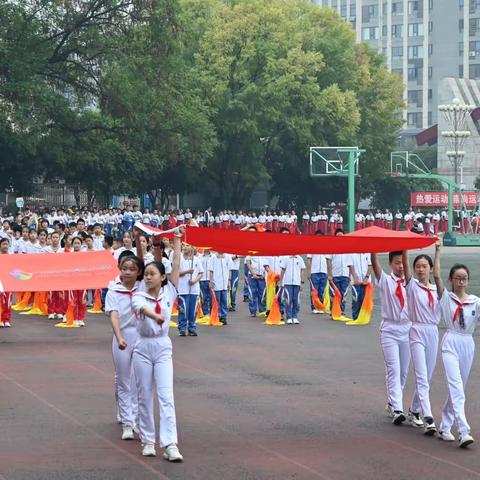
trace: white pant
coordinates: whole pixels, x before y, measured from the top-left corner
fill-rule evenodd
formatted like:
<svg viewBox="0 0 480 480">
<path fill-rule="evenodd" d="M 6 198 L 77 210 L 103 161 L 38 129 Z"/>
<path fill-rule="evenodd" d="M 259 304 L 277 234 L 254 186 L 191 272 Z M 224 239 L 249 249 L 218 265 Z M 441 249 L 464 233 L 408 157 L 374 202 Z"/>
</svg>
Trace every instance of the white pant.
<svg viewBox="0 0 480 480">
<path fill-rule="evenodd" d="M 173 443 L 177 443 L 177 434 L 173 390 L 172 344 L 169 337 L 140 337 L 135 346 L 133 356 L 133 363 L 137 385 L 139 408 L 139 423 L 141 440 L 143 444 L 155 444 L 156 436 L 154 413 L 154 401 L 153 382 L 155 381 L 160 411 L 160 446 L 164 447 Z"/>
<path fill-rule="evenodd" d="M 429 395 L 430 383 L 436 363 L 438 346 L 438 326 L 430 324 L 413 323 L 409 333 L 410 347 L 416 385 L 414 397 L 412 403 L 411 410 L 417 413 L 421 411 L 424 417 L 432 417 L 431 407 Z"/>
<path fill-rule="evenodd" d="M 132 363 L 132 359 L 134 346 L 138 338 L 138 334 L 135 327 L 128 327 L 123 329 L 121 333 L 128 345 L 126 349 L 122 350 L 118 349 L 118 343 L 114 335 L 112 342 L 112 352 L 115 371 L 115 381 L 117 405 L 122 424 L 134 427 L 138 411 L 137 391 Z"/>
<path fill-rule="evenodd" d="M 410 350 L 408 334 L 410 327 L 410 323 L 403 323 L 387 322 L 383 321 L 380 333 L 380 339 L 384 357 L 386 369 L 386 384 L 388 404 L 396 411 L 403 411 L 403 390 L 405 386 L 410 362 Z"/>
<path fill-rule="evenodd" d="M 441 351 L 448 387 L 449 394 L 443 408 L 440 431 L 445 432 L 449 432 L 454 422 L 455 422 L 459 433 L 465 433 L 470 432 L 470 427 L 466 419 L 465 412 L 465 389 L 470 371 L 473 361 L 475 346 L 474 341 L 471 335 L 461 335 L 448 329 L 442 340 Z"/>
</svg>

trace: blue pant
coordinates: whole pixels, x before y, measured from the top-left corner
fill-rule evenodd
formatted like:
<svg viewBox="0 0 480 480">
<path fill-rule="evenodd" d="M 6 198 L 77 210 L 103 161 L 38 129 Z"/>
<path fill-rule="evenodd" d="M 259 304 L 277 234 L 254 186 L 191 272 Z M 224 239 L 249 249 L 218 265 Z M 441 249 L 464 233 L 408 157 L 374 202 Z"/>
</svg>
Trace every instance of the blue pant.
<svg viewBox="0 0 480 480">
<path fill-rule="evenodd" d="M 337 287 L 341 294 L 341 311 L 343 316 L 345 313 L 346 308 L 345 301 L 345 295 L 347 291 L 350 281 L 348 277 L 340 276 L 333 276 L 333 281 L 336 287 Z M 333 293 L 332 291 L 332 295 L 333 297 Z"/>
<path fill-rule="evenodd" d="M 202 311 L 205 316 L 206 316 L 210 315 L 212 304 L 211 292 L 209 282 L 208 280 L 202 280 L 200 281 L 200 285 L 202 304 Z"/>
<path fill-rule="evenodd" d="M 357 320 L 364 299 L 365 293 L 365 285 L 362 284 L 358 285 L 352 285 L 352 318 Z"/>
<path fill-rule="evenodd" d="M 124 232 L 129 231 L 133 228 L 133 224 L 134 224 L 133 220 L 125 220 L 127 221 L 123 221 Z"/>
<path fill-rule="evenodd" d="M 248 278 L 249 272 L 248 268 L 246 264 L 244 264 L 244 281 L 243 296 L 245 297 L 249 297 Z"/>
<path fill-rule="evenodd" d="M 300 307 L 300 286 L 296 285 L 285 285 L 283 288 L 283 299 L 285 306 L 286 318 L 289 319 L 298 318 L 298 315 Z"/>
<path fill-rule="evenodd" d="M 230 303 L 232 308 L 235 309 L 236 307 L 236 296 L 237 292 L 239 275 L 239 271 L 237 270 L 231 270 L 230 272 L 231 276 L 230 278 L 231 282 L 230 299 Z"/>
<path fill-rule="evenodd" d="M 249 310 L 252 315 L 257 313 L 257 307 L 259 312 L 263 312 L 266 310 L 265 299 L 265 292 L 266 286 L 264 278 L 260 279 L 254 279 L 249 272 L 248 278 L 249 300 Z"/>
<path fill-rule="evenodd" d="M 178 327 L 179 331 L 186 331 L 188 327 L 188 331 L 196 331 L 196 314 L 198 299 L 198 295 L 190 294 L 184 295 L 178 295 Z"/>
<path fill-rule="evenodd" d="M 227 319 L 228 309 L 228 291 L 226 290 L 216 290 L 215 293 L 218 305 L 218 315 L 220 320 L 225 320 Z"/>
<path fill-rule="evenodd" d="M 326 273 L 323 273 L 319 272 L 317 273 L 311 273 L 311 287 L 315 288 L 318 292 L 318 296 L 321 302 L 322 300 L 323 303 L 323 295 L 324 291 L 327 281 L 328 277 Z M 312 300 L 311 302 L 311 307 L 313 311 L 314 307 Z"/>
<path fill-rule="evenodd" d="M 112 236 L 113 232 L 114 224 L 106 224 L 105 228 L 106 232 L 106 234 Z"/>
</svg>

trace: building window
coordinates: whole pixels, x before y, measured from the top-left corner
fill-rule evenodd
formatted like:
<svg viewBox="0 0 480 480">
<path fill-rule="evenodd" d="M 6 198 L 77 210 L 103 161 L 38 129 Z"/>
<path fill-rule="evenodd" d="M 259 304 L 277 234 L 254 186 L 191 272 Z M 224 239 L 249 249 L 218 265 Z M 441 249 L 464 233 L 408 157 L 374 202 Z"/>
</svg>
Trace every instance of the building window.
<svg viewBox="0 0 480 480">
<path fill-rule="evenodd" d="M 379 27 L 368 27 L 362 29 L 362 39 L 365 40 L 374 40 L 379 38 Z"/>
<path fill-rule="evenodd" d="M 428 126 L 430 127 L 433 123 L 432 112 L 428 112 Z"/>
<path fill-rule="evenodd" d="M 428 52 L 429 56 L 433 55 L 433 44 L 429 44 L 428 47 Z"/>
<path fill-rule="evenodd" d="M 433 69 L 432 67 L 428 67 L 428 79 L 431 79 L 433 76 Z"/>
<path fill-rule="evenodd" d="M 464 19 L 462 18 L 463 19 L 459 19 L 459 32 L 463 32 L 464 28 Z"/>
<path fill-rule="evenodd" d="M 415 0 L 416 1 L 409 1 L 408 4 L 408 14 L 411 15 L 415 14 L 418 12 L 419 8 L 419 1 Z"/>
<path fill-rule="evenodd" d="M 429 10 L 432 10 L 433 8 L 433 0 L 429 0 Z"/>
<path fill-rule="evenodd" d="M 462 41 L 463 42 L 459 42 L 459 56 L 463 56 L 464 50 L 464 42 Z"/>
<path fill-rule="evenodd" d="M 480 41 L 470 41 L 469 44 L 469 57 L 472 58 L 480 58 Z"/>
<path fill-rule="evenodd" d="M 387 25 L 383 25 L 382 28 L 382 36 L 385 37 L 387 36 Z"/>
<path fill-rule="evenodd" d="M 470 19 L 469 24 L 470 31 L 469 34 L 471 36 L 475 36 L 478 34 L 476 33 L 480 31 L 480 18 L 476 18 L 474 19 Z"/>
<path fill-rule="evenodd" d="M 392 2 L 392 14 L 395 15 L 399 15 L 403 14 L 403 2 Z"/>
<path fill-rule="evenodd" d="M 408 25 L 408 35 L 409 37 L 413 37 L 422 36 L 423 34 L 423 24 L 421 23 L 412 23 Z"/>
<path fill-rule="evenodd" d="M 464 74 L 464 71 L 463 64 L 461 65 L 459 65 L 459 77 L 462 78 L 463 78 Z"/>
<path fill-rule="evenodd" d="M 418 113 L 408 113 L 407 116 L 407 123 L 408 127 L 417 128 L 421 128 L 421 113 L 416 112 Z"/>
<path fill-rule="evenodd" d="M 392 69 L 392 73 L 398 75 L 401 79 L 403 76 L 403 70 L 401 69 Z"/>
<path fill-rule="evenodd" d="M 420 90 L 408 90 L 408 103 L 414 105 L 418 107 L 422 107 L 422 91 Z"/>
<path fill-rule="evenodd" d="M 470 0 L 470 13 L 476 13 L 480 8 L 480 0 Z"/>
<path fill-rule="evenodd" d="M 470 79 L 479 79 L 480 77 L 480 64 L 471 64 L 470 67 L 469 73 Z"/>
<path fill-rule="evenodd" d="M 423 47 L 421 46 L 409 46 L 408 49 L 408 59 L 422 59 L 423 57 Z"/>
<path fill-rule="evenodd" d="M 362 7 L 362 18 L 364 22 L 369 22 L 372 16 L 374 18 L 378 16 L 378 6 L 379 5 L 375 4 L 373 5 L 367 5 Z"/>
<path fill-rule="evenodd" d="M 463 10 L 464 6 L 464 0 L 459 0 L 459 6 L 460 10 Z"/>
<path fill-rule="evenodd" d="M 417 80 L 418 76 L 418 68 L 414 67 L 410 67 L 409 69 L 408 67 L 408 79 L 409 81 L 413 81 Z"/>
<path fill-rule="evenodd" d="M 396 47 L 392 47 L 392 60 L 399 60 L 403 58 L 403 46 L 400 46 Z"/>
<path fill-rule="evenodd" d="M 395 38 L 402 38 L 403 36 L 403 25 L 401 24 L 395 24 L 397 25 L 392 25 L 392 37 Z"/>
<path fill-rule="evenodd" d="M 428 89 L 428 99 L 431 100 L 433 96 L 433 92 L 432 89 Z"/>
<path fill-rule="evenodd" d="M 429 21 L 428 25 L 428 29 L 429 33 L 432 33 L 433 31 L 433 22 L 431 21 Z"/>
</svg>

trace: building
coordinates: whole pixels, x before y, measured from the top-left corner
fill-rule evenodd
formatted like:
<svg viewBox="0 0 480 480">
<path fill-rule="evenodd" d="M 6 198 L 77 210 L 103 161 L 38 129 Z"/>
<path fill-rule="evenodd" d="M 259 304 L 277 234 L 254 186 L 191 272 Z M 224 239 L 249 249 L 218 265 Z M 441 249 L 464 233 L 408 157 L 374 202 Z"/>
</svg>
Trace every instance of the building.
<svg viewBox="0 0 480 480">
<path fill-rule="evenodd" d="M 480 0 L 313 0 L 314 4 L 335 9 L 345 20 L 350 22 L 356 33 L 357 42 L 366 42 L 379 52 L 384 54 L 387 68 L 402 77 L 407 87 L 404 92 L 404 99 L 407 106 L 403 113 L 405 124 L 401 133 L 403 138 L 412 136 L 438 123 L 439 85 L 442 78 L 449 77 L 457 77 L 467 79 L 480 79 Z"/>
</svg>

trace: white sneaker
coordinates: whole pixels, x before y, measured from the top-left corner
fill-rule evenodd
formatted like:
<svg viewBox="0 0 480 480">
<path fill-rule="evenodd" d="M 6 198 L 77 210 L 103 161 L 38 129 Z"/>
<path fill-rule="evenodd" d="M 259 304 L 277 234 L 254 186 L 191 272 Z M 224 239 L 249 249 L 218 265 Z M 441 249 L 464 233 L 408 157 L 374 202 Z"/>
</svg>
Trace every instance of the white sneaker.
<svg viewBox="0 0 480 480">
<path fill-rule="evenodd" d="M 313 309 L 312 312 L 312 314 L 320 314 L 320 311 L 319 311 L 315 309 Z"/>
<path fill-rule="evenodd" d="M 82 320 L 78 320 L 78 324 L 80 327 L 84 327 L 85 326 L 85 322 Z"/>
<path fill-rule="evenodd" d="M 459 434 L 459 438 L 458 439 L 460 448 L 465 448 L 470 445 L 474 443 L 474 438 L 468 433 L 462 433 L 464 434 Z"/>
<path fill-rule="evenodd" d="M 134 436 L 133 427 L 125 425 L 123 427 L 122 436 L 122 440 L 134 440 Z"/>
<path fill-rule="evenodd" d="M 140 435 L 140 430 L 138 425 L 134 425 L 133 428 L 133 432 L 138 435 Z"/>
<path fill-rule="evenodd" d="M 393 409 L 391 405 L 387 403 L 386 407 L 385 408 L 388 417 L 393 418 L 394 414 L 394 413 Z"/>
<path fill-rule="evenodd" d="M 293 320 L 292 318 L 293 324 L 299 324 L 300 323 L 298 319 L 297 318 L 293 318 Z"/>
<path fill-rule="evenodd" d="M 0 328 L 1 328 L 5 326 L 4 322 L 0 321 Z"/>
<path fill-rule="evenodd" d="M 49 314 L 48 317 L 48 319 L 55 319 L 55 314 Z"/>
<path fill-rule="evenodd" d="M 424 434 L 427 436 L 433 436 L 437 431 L 436 425 L 431 417 L 428 417 L 424 418 Z"/>
<path fill-rule="evenodd" d="M 438 431 L 438 438 L 444 441 L 451 442 L 453 442 L 455 439 L 454 435 L 449 431 L 448 432 L 444 432 L 440 431 L 439 433 Z"/>
<path fill-rule="evenodd" d="M 394 411 L 392 422 L 393 424 L 398 426 L 402 424 L 406 419 L 406 418 L 403 412 L 401 411 Z"/>
<path fill-rule="evenodd" d="M 176 444 L 172 444 L 168 446 L 167 446 L 164 451 L 163 453 L 163 457 L 171 462 L 179 462 L 183 461 L 183 457 L 179 451 L 179 450 Z"/>
<path fill-rule="evenodd" d="M 62 320 L 64 317 L 64 315 L 60 314 L 55 314 L 55 318 Z"/>
<path fill-rule="evenodd" d="M 61 315 L 60 318 L 62 319 L 62 323 L 66 323 L 67 321 L 66 315 Z"/>
<path fill-rule="evenodd" d="M 154 444 L 146 444 L 143 446 L 142 453 L 143 456 L 154 457 L 156 456 L 156 453 Z"/>
<path fill-rule="evenodd" d="M 74 326 L 80 326 L 79 320 L 74 320 L 73 323 Z"/>
<path fill-rule="evenodd" d="M 287 319 L 286 322 L 288 324 L 293 324 L 293 320 L 291 319 Z"/>
<path fill-rule="evenodd" d="M 9 322 L 4 322 L 4 326 L 7 327 L 11 327 L 11 323 Z"/>
<path fill-rule="evenodd" d="M 407 416 L 410 425 L 416 428 L 424 427 L 424 423 L 420 417 L 420 413 L 413 412 L 409 409 Z"/>
</svg>

